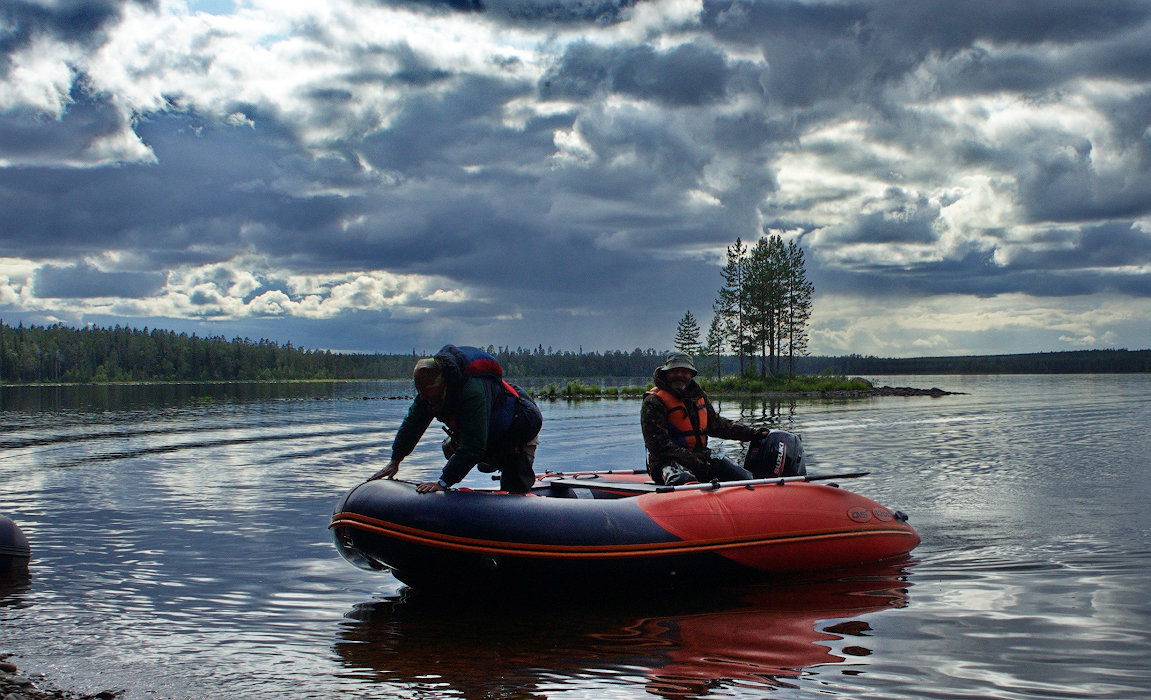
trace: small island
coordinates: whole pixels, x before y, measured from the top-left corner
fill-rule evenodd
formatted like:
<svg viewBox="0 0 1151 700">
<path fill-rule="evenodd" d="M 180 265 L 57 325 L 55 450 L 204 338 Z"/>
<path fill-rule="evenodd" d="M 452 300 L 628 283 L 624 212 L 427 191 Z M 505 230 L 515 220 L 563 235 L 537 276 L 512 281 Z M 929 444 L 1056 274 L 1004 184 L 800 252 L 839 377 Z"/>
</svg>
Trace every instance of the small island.
<svg viewBox="0 0 1151 700">
<path fill-rule="evenodd" d="M 939 397 L 963 393 L 948 391 L 935 387 L 928 389 L 905 387 L 877 386 L 861 377 L 790 375 L 764 378 L 733 376 L 718 380 L 703 378 L 697 380 L 703 389 L 713 398 L 820 399 L 853 399 L 886 396 L 922 396 Z M 569 380 L 563 387 L 552 384 L 541 387 L 527 387 L 536 399 L 550 399 L 634 398 L 642 396 L 651 386 L 602 387 Z"/>
</svg>

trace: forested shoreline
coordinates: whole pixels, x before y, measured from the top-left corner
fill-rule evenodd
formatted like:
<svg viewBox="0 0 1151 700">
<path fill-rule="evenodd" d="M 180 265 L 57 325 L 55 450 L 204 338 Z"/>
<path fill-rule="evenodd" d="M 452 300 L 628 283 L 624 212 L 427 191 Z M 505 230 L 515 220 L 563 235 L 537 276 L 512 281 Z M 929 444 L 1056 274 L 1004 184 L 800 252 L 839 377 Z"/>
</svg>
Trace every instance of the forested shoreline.
<svg viewBox="0 0 1151 700">
<path fill-rule="evenodd" d="M 0 323 L 0 384 L 154 381 L 273 381 L 343 379 L 400 379 L 409 377 L 415 359 L 438 348 L 422 349 L 400 354 L 357 354 L 305 349 L 261 339 L 206 337 L 156 329 L 133 329 L 125 327 L 12 326 Z M 1151 373 L 1151 351 L 1114 349 L 982 356 L 902 358 L 880 358 L 855 355 L 835 357 L 810 356 L 795 358 L 796 374 L 861 375 L 1043 373 Z M 488 346 L 511 377 L 561 377 L 565 378 L 648 377 L 668 351 L 636 348 L 630 351 L 588 352 L 558 351 L 540 346 L 533 348 Z M 710 377 L 738 374 L 739 359 L 725 356 L 718 372 L 712 363 L 701 369 Z"/>
<path fill-rule="evenodd" d="M 797 372 L 802 374 L 881 375 L 919 374 L 928 375 L 967 374 L 1077 374 L 1144 373 L 1151 372 L 1151 350 L 1101 349 L 1090 350 L 991 355 L 890 358 L 852 355 L 835 357 L 804 357 L 797 360 Z"/>
</svg>

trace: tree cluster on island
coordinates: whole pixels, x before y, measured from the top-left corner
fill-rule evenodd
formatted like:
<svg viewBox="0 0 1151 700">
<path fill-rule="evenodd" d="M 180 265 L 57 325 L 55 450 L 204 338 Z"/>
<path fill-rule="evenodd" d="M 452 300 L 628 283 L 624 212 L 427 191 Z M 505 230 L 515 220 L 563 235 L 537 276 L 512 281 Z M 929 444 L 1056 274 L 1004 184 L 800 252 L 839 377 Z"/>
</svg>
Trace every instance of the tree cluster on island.
<svg viewBox="0 0 1151 700">
<path fill-rule="evenodd" d="M 700 372 L 719 379 L 724 375 L 724 358 L 731 356 L 737 361 L 737 375 L 775 376 L 783 373 L 797 375 L 797 360 L 807 355 L 809 339 L 807 328 L 811 315 L 814 286 L 807 278 L 803 249 L 794 241 L 784 243 L 781 236 L 773 234 L 760 238 L 750 249 L 738 238 L 727 250 L 726 263 L 722 271 L 724 283 L 713 303 L 713 316 L 705 340 L 700 342 L 700 325 L 689 309 L 677 325 L 674 348 L 697 358 Z"/>
</svg>

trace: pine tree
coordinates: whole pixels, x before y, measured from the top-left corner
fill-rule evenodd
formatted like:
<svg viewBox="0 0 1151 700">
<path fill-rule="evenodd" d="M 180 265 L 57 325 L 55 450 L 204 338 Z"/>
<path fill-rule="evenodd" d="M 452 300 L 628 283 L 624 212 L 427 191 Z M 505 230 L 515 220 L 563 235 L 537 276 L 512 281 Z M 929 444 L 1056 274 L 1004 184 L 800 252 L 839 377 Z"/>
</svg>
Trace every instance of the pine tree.
<svg viewBox="0 0 1151 700">
<path fill-rule="evenodd" d="M 759 356 L 761 377 L 773 374 L 778 370 L 777 361 L 783 314 L 784 248 L 781 238 L 776 234 L 759 240 L 750 252 L 745 279 L 748 301 L 748 318 L 749 335 Z"/>
<path fill-rule="evenodd" d="M 700 344 L 699 340 L 700 328 L 695 318 L 689 310 L 679 322 L 676 330 L 674 347 L 677 351 L 691 355 L 693 358 L 700 353 Z"/>
<path fill-rule="evenodd" d="M 725 336 L 722 325 L 722 319 L 720 313 L 714 313 L 709 328 L 706 338 L 706 344 L 704 352 L 707 357 L 713 359 L 716 379 L 722 378 L 722 361 L 726 343 Z"/>
<path fill-rule="evenodd" d="M 721 272 L 725 285 L 720 288 L 715 305 L 716 312 L 721 318 L 721 323 L 728 347 L 737 355 L 740 375 L 745 371 L 744 359 L 751 343 L 747 335 L 747 325 L 746 320 L 748 305 L 745 283 L 747 272 L 747 250 L 739 237 L 734 245 L 727 248 L 727 263 Z"/>
<path fill-rule="evenodd" d="M 803 250 L 793 241 L 789 241 L 786 251 L 787 269 L 785 289 L 785 308 L 787 313 L 785 327 L 789 373 L 795 374 L 795 357 L 808 355 L 808 341 L 807 326 L 810 320 L 814 286 L 806 277 L 805 264 Z"/>
<path fill-rule="evenodd" d="M 717 317 L 722 320 L 724 336 L 738 356 L 741 375 L 745 371 L 744 356 L 759 357 L 759 373 L 764 376 L 780 372 L 784 356 L 788 361 L 788 371 L 794 373 L 796 355 L 806 355 L 808 339 L 806 328 L 810 318 L 814 287 L 806 278 L 802 249 L 793 241 L 785 245 L 780 236 L 774 234 L 761 238 L 749 251 L 737 237 L 735 245 L 727 249 L 727 263 L 722 272 L 726 285 L 720 289 L 714 308 Z"/>
</svg>

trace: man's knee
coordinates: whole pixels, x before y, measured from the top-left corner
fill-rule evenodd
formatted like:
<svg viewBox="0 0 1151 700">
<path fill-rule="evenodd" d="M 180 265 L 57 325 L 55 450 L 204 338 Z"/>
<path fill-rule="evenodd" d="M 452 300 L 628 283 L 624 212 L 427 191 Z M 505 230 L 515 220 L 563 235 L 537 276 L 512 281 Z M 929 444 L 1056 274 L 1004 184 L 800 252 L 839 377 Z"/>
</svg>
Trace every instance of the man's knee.
<svg viewBox="0 0 1151 700">
<path fill-rule="evenodd" d="M 712 458 L 710 462 L 711 470 L 714 478 L 720 481 L 735 481 L 753 479 L 753 474 L 730 459 L 725 457 L 720 458 Z"/>
<path fill-rule="evenodd" d="M 662 479 L 665 485 L 672 486 L 676 486 L 699 481 L 696 475 L 686 468 L 678 464 L 673 463 L 662 468 L 661 473 Z"/>
</svg>

